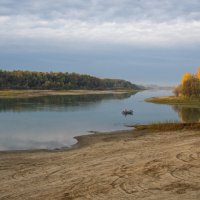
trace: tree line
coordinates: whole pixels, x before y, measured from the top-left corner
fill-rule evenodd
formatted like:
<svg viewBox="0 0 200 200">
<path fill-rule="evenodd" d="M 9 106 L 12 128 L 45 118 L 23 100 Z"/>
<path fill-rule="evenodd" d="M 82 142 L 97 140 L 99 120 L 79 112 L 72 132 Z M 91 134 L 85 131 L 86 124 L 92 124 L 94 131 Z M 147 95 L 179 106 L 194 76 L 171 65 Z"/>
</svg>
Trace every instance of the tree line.
<svg viewBox="0 0 200 200">
<path fill-rule="evenodd" d="M 196 74 L 191 74 L 188 72 L 183 75 L 182 79 L 181 84 L 174 89 L 174 92 L 176 96 L 180 96 L 193 97 L 200 97 L 200 67 L 199 67 Z"/>
<path fill-rule="evenodd" d="M 0 89 L 51 89 L 55 90 L 66 89 L 66 90 L 73 89 L 132 89 L 136 90 L 141 89 L 136 85 L 128 81 L 117 79 L 101 79 L 93 76 L 87 75 L 81 75 L 76 73 L 72 73 L 64 72 L 66 73 L 58 72 L 41 72 L 23 71 L 19 70 L 15 71 L 10 71 L 0 70 Z"/>
</svg>

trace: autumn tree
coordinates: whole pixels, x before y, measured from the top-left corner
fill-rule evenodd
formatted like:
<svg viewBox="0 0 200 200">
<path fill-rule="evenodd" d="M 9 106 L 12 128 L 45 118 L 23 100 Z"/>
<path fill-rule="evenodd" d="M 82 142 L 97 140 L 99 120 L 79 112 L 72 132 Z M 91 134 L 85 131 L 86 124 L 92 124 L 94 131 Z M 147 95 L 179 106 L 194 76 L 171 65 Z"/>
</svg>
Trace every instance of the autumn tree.
<svg viewBox="0 0 200 200">
<path fill-rule="evenodd" d="M 182 94 L 182 85 L 178 85 L 180 86 L 175 87 L 173 91 L 173 93 L 176 94 L 174 95 L 178 97 L 179 96 Z"/>
<path fill-rule="evenodd" d="M 189 79 L 193 76 L 188 72 L 184 74 L 182 78 L 182 85 L 183 85 L 185 81 L 189 80 Z"/>
<path fill-rule="evenodd" d="M 200 97 L 200 67 L 199 67 L 196 74 L 193 75 L 188 72 L 183 75 L 181 82 L 181 84 L 177 87 L 173 91 L 176 96 L 180 96 L 181 95 L 189 97 Z"/>
<path fill-rule="evenodd" d="M 199 66 L 196 74 L 196 75 L 199 80 L 200 78 L 200 68 Z"/>
<path fill-rule="evenodd" d="M 193 97 L 200 97 L 200 83 L 199 79 L 194 76 L 192 76 L 192 77 L 184 81 L 182 87 L 182 92 L 184 96 Z"/>
</svg>

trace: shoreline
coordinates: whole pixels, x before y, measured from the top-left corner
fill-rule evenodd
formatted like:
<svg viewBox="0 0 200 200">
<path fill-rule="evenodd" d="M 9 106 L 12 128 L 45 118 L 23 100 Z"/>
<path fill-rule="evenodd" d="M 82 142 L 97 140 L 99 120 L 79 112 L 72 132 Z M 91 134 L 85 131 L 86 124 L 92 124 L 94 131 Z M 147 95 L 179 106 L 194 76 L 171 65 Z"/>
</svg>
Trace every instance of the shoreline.
<svg viewBox="0 0 200 200">
<path fill-rule="evenodd" d="M 176 105 L 188 106 L 193 107 L 198 107 L 199 109 L 200 105 L 200 101 L 199 99 L 191 98 L 182 97 L 170 96 L 162 96 L 158 97 L 153 97 L 145 99 L 146 102 L 158 104 Z"/>
<path fill-rule="evenodd" d="M 200 123 L 191 123 L 171 122 L 163 123 L 165 122 L 161 123 L 143 124 L 128 125 L 126 127 L 129 129 L 125 129 L 112 131 L 98 132 L 100 131 L 90 131 L 87 133 L 89 134 L 79 135 L 72 138 L 76 140 L 76 143 L 75 143 L 70 146 L 64 146 L 59 148 L 47 149 L 34 149 L 14 150 L 0 150 L 0 155 L 4 153 L 35 153 L 40 152 L 38 153 L 47 152 L 58 152 L 69 151 L 83 148 L 92 145 L 96 143 L 103 138 L 110 137 L 115 138 L 113 137 L 123 136 L 131 134 L 142 134 L 145 132 L 157 132 L 161 131 L 165 132 L 172 131 L 170 132 L 182 131 L 186 131 L 190 130 L 192 131 L 196 131 L 200 130 Z"/>
<path fill-rule="evenodd" d="M 130 126 L 129 129 L 120 130 L 104 132 L 100 132 L 92 131 L 85 135 L 79 135 L 72 138 L 76 140 L 76 143 L 75 143 L 70 146 L 64 146 L 59 148 L 47 149 L 36 149 L 12 150 L 0 150 L 0 155 L 6 153 L 6 154 L 13 153 L 35 153 L 50 152 L 48 153 L 54 152 L 58 152 L 69 151 L 83 148 L 84 147 L 91 145 L 99 140 L 99 138 L 103 138 L 109 136 L 114 136 L 118 134 L 120 134 L 120 135 L 124 133 L 126 134 L 131 132 L 136 131 L 133 126 Z"/>
<path fill-rule="evenodd" d="M 60 95 L 58 96 L 64 95 L 62 96 L 80 95 L 95 95 L 118 94 L 122 94 L 139 92 L 139 90 L 0 90 L 0 98 L 29 98 L 34 97 L 49 96 L 53 96 Z"/>
</svg>

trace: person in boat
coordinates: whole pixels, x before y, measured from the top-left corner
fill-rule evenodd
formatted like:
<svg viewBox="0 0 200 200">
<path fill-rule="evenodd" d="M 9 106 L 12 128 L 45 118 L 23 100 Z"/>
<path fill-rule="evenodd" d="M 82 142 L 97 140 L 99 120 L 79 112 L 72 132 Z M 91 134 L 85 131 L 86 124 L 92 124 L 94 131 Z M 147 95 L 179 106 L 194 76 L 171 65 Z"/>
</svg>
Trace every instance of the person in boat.
<svg viewBox="0 0 200 200">
<path fill-rule="evenodd" d="M 125 115 L 131 114 L 132 115 L 133 114 L 133 110 L 130 110 L 126 109 L 121 112 Z"/>
</svg>

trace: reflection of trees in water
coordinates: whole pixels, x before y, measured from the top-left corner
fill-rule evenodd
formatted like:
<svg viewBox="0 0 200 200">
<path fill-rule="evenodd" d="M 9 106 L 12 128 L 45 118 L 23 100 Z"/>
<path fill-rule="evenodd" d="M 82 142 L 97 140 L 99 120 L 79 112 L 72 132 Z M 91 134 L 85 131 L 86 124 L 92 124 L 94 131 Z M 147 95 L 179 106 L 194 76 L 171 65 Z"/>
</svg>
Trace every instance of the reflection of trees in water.
<svg viewBox="0 0 200 200">
<path fill-rule="evenodd" d="M 200 108 L 184 107 L 179 105 L 176 105 L 172 106 L 173 110 L 177 112 L 179 116 L 183 123 L 184 122 L 199 122 L 200 120 Z"/>
<path fill-rule="evenodd" d="M 75 110 L 76 108 L 80 109 L 84 107 L 84 108 L 88 108 L 95 105 L 100 103 L 104 100 L 123 99 L 129 98 L 130 96 L 136 94 L 134 93 L 128 93 L 124 94 L 109 94 L 87 95 L 74 95 L 68 96 L 70 95 L 62 96 L 44 96 L 42 97 L 24 98 L 4 99 L 0 99 L 0 112 L 7 111 L 13 111 L 17 112 L 26 111 L 37 111 L 44 110 L 48 111 L 57 110 L 64 110 L 62 111 L 71 110 Z"/>
</svg>

